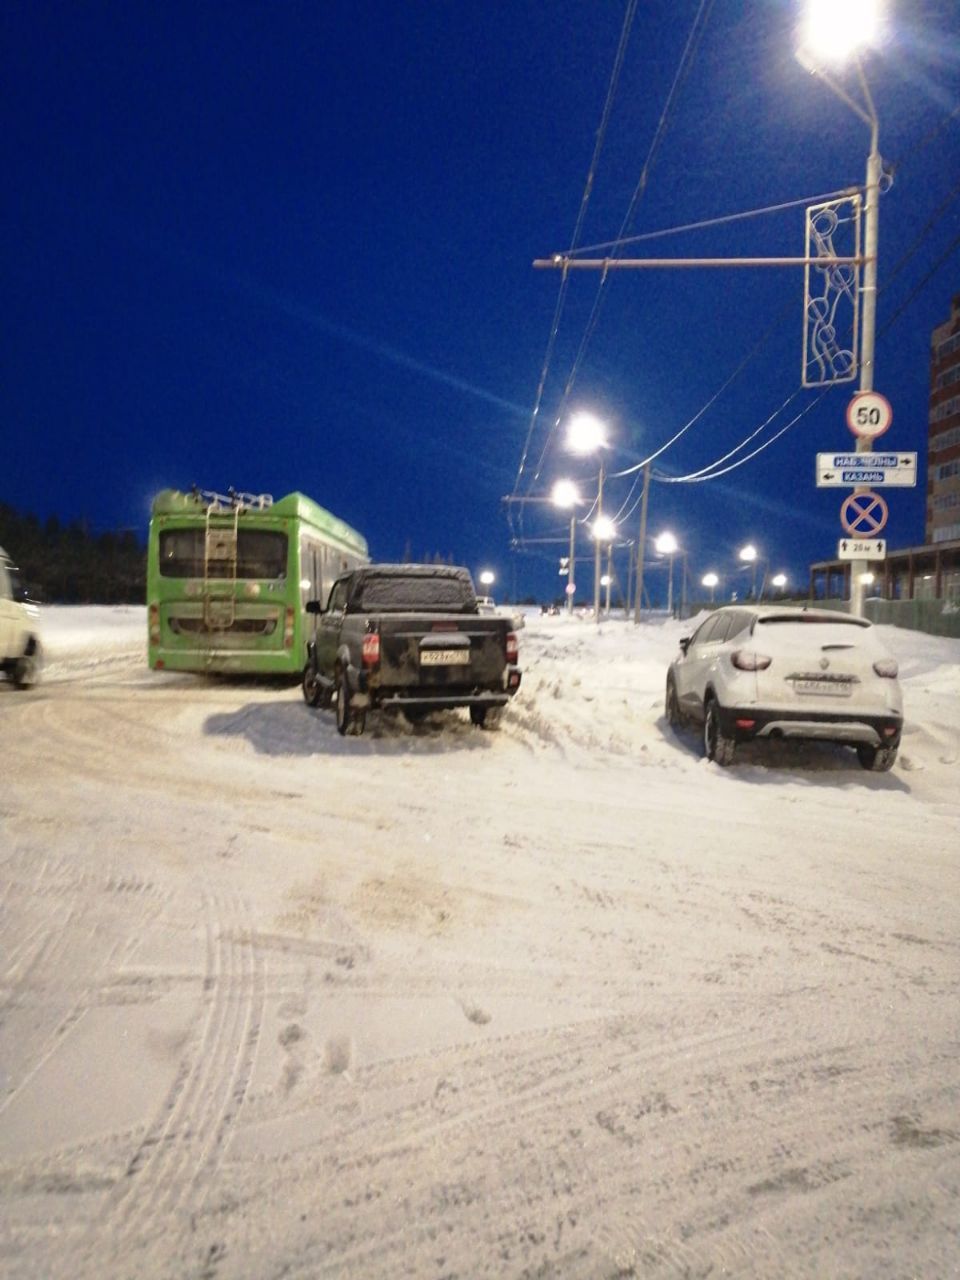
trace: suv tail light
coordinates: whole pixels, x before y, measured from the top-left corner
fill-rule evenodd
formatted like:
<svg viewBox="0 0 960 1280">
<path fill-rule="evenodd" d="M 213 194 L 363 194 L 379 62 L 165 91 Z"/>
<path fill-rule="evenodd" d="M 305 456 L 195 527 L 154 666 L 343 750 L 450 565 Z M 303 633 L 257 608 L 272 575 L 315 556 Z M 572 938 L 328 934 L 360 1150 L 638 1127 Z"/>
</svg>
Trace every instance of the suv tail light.
<svg viewBox="0 0 960 1280">
<path fill-rule="evenodd" d="M 741 671 L 755 671 L 767 669 L 771 665 L 772 657 L 750 650 L 737 650 L 732 653 L 731 658 L 733 665 Z"/>
<path fill-rule="evenodd" d="M 515 633 L 509 632 L 506 637 L 505 650 L 506 660 L 508 664 L 513 665 L 517 663 L 518 659 L 518 640 Z"/>
<path fill-rule="evenodd" d="M 379 633 L 368 633 L 363 637 L 362 648 L 362 662 L 365 667 L 374 667 L 378 665 L 380 661 L 380 637 Z"/>
<path fill-rule="evenodd" d="M 899 668 L 898 663 L 895 659 L 889 658 L 879 660 L 873 663 L 873 669 L 878 676 L 892 679 L 897 677 Z"/>
</svg>

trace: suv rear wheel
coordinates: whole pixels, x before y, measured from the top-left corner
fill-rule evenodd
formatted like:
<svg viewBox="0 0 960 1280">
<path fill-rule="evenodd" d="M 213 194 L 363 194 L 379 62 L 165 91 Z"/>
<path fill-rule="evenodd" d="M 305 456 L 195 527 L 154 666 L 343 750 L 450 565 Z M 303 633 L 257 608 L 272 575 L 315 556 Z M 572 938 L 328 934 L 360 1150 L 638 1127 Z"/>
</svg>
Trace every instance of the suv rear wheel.
<svg viewBox="0 0 960 1280">
<path fill-rule="evenodd" d="M 714 697 L 710 696 L 705 703 L 704 726 L 704 750 L 707 758 L 722 766 L 729 766 L 733 761 L 735 750 L 735 739 L 722 733 L 719 710 L 719 705 Z"/>
<path fill-rule="evenodd" d="M 898 751 L 898 747 L 873 747 L 862 743 L 856 747 L 858 759 L 862 767 L 867 770 L 881 772 L 890 770 L 894 764 Z"/>
<path fill-rule="evenodd" d="M 668 723 L 675 728 L 684 725 L 685 719 L 680 707 L 674 677 L 671 675 L 667 677 L 665 699 L 665 713 Z"/>
</svg>

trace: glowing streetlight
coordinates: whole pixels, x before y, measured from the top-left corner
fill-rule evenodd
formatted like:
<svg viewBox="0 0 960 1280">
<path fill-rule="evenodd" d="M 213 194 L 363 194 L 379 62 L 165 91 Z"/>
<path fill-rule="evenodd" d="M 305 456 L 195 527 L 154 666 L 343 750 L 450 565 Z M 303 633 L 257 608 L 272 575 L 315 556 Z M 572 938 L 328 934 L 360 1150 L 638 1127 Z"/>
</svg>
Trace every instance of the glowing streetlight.
<svg viewBox="0 0 960 1280">
<path fill-rule="evenodd" d="M 654 545 L 658 554 L 669 556 L 668 579 L 668 596 L 667 607 L 668 611 L 672 616 L 673 608 L 672 596 L 673 592 L 673 558 L 679 548 L 678 542 L 673 532 L 665 531 L 656 538 Z"/>
<path fill-rule="evenodd" d="M 552 503 L 562 509 L 569 509 L 572 513 L 570 519 L 570 537 L 568 571 L 568 580 L 566 588 L 567 613 L 572 613 L 576 588 L 575 581 L 575 559 L 576 515 L 573 509 L 582 500 L 576 485 L 571 479 L 561 479 L 554 484 L 551 495 Z"/>
<path fill-rule="evenodd" d="M 719 583 L 719 576 L 714 572 L 708 572 L 701 580 L 703 586 L 710 590 L 710 598 L 712 604 L 715 598 L 715 589 Z"/>
<path fill-rule="evenodd" d="M 491 587 L 496 580 L 496 576 L 494 572 L 490 570 L 484 570 L 479 573 L 479 580 L 480 584 L 486 587 Z"/>
<path fill-rule="evenodd" d="M 567 428 L 566 446 L 571 452 L 582 455 L 589 455 L 605 447 L 607 443 L 606 428 L 602 421 L 589 412 L 579 412 L 572 417 Z"/>
<path fill-rule="evenodd" d="M 600 514 L 594 521 L 591 528 L 592 535 L 598 544 L 611 542 L 614 538 L 616 534 L 616 526 L 613 520 L 608 516 Z"/>
<path fill-rule="evenodd" d="M 771 583 L 773 587 L 782 592 L 786 586 L 788 581 L 787 575 L 781 572 L 773 576 Z"/>
<path fill-rule="evenodd" d="M 880 7 L 876 0 L 843 0 L 842 4 L 834 0 L 809 0 L 800 32 L 802 57 L 811 60 L 821 60 L 836 64 L 843 61 L 862 47 L 875 41 L 880 23 Z"/>
</svg>

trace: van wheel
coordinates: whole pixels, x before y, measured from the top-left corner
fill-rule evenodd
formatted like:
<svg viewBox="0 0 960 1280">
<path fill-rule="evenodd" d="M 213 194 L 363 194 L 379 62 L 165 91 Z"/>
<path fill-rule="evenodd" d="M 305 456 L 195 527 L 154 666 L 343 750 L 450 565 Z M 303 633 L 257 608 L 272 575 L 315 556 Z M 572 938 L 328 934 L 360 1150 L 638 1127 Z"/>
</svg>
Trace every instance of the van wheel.
<svg viewBox="0 0 960 1280">
<path fill-rule="evenodd" d="M 31 687 L 39 681 L 42 667 L 42 651 L 39 641 L 35 638 L 31 638 L 23 655 L 15 660 L 10 670 L 10 677 L 15 687 L 23 689 Z"/>
<path fill-rule="evenodd" d="M 735 750 L 735 740 L 722 732 L 721 728 L 718 702 L 711 696 L 705 704 L 704 727 L 704 750 L 707 758 L 722 766 L 729 766 L 733 761 Z"/>
<path fill-rule="evenodd" d="M 345 672 L 341 672 L 339 679 L 336 706 L 336 725 L 338 733 L 342 736 L 358 736 L 363 733 L 365 726 L 365 711 L 352 708 L 351 703 L 351 697 L 348 680 Z"/>
<path fill-rule="evenodd" d="M 859 762 L 864 769 L 871 771 L 881 772 L 890 771 L 896 759 L 898 751 L 898 747 L 875 747 L 861 744 L 856 747 L 857 755 Z"/>
</svg>

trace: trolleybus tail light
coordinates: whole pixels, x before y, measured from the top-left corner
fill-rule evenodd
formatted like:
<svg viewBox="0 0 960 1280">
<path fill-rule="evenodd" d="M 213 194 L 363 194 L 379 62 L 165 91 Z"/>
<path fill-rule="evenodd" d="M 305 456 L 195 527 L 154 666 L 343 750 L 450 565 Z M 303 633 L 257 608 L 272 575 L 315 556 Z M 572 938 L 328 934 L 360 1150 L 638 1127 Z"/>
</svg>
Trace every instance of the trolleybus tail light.
<svg viewBox="0 0 960 1280">
<path fill-rule="evenodd" d="M 149 607 L 149 634 L 151 644 L 158 645 L 161 639 L 159 609 L 159 605 L 153 602 Z"/>
<path fill-rule="evenodd" d="M 374 667 L 378 665 L 380 661 L 380 637 L 379 633 L 368 633 L 363 637 L 362 648 L 362 662 L 365 667 Z"/>
<path fill-rule="evenodd" d="M 505 647 L 506 657 L 507 664 L 515 664 L 518 659 L 518 641 L 515 633 L 511 632 L 507 634 Z"/>
<path fill-rule="evenodd" d="M 292 607 L 286 608 L 284 636 L 284 644 L 285 648 L 292 648 L 294 640 L 295 620 L 295 613 Z"/>
</svg>

